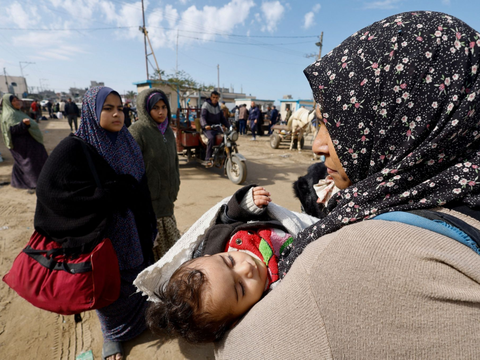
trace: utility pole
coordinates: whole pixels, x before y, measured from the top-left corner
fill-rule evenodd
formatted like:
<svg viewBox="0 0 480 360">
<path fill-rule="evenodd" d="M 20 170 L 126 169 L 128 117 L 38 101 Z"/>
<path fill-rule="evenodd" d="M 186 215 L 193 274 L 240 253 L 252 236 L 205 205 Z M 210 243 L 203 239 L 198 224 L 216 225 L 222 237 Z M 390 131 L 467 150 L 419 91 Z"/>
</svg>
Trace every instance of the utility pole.
<svg viewBox="0 0 480 360">
<path fill-rule="evenodd" d="M 220 90 L 220 79 L 219 64 L 217 64 L 217 87 L 218 91 L 220 94 L 220 100 L 223 100 L 222 92 Z"/>
<path fill-rule="evenodd" d="M 319 41 L 314 44 L 319 47 L 319 51 L 318 55 L 316 54 L 309 54 L 305 55 L 306 58 L 317 57 L 317 59 L 318 61 L 321 57 L 322 50 L 323 44 L 323 31 L 322 31 L 320 36 L 319 37 Z"/>
<path fill-rule="evenodd" d="M 23 73 L 23 69 L 27 67 L 30 64 L 35 64 L 35 62 L 33 62 L 19 61 L 20 68 L 21 72 L 21 75 L 24 81 L 25 87 L 25 92 L 28 93 L 28 88 L 27 84 L 26 79 Z M 23 66 L 22 66 L 22 63 L 27 65 Z"/>
<path fill-rule="evenodd" d="M 179 36 L 179 32 L 177 28 L 176 44 L 176 76 L 178 79 L 178 48 Z"/>
<path fill-rule="evenodd" d="M 6 86 L 7 91 L 6 89 L 7 94 L 9 90 L 8 85 L 7 77 L 6 73 L 6 69 L 4 66 L 3 71 L 4 69 L 4 74 Z"/>
<path fill-rule="evenodd" d="M 304 56 L 308 58 L 315 57 L 319 60 L 321 59 L 322 50 L 323 44 L 323 31 L 322 31 L 320 36 L 319 37 L 319 41 L 314 44 L 319 47 L 319 51 L 317 56 L 317 54 L 308 54 Z M 318 131 L 318 120 L 319 119 L 315 118 L 315 123 L 317 131 Z M 312 160 L 316 161 L 317 160 L 317 156 L 314 152 Z M 322 154 L 320 157 L 320 161 L 325 161 L 325 158 Z M 317 105 L 315 99 L 314 100 L 314 109 L 316 109 Z M 315 139 L 316 135 L 314 132 L 314 136 L 312 140 Z"/>
<path fill-rule="evenodd" d="M 145 56 L 146 70 L 147 80 L 149 80 L 148 63 L 147 47 L 146 42 L 146 34 L 144 30 L 145 28 L 145 22 L 144 5 L 144 1 L 142 0 L 142 12 L 143 22 L 143 26 L 141 29 L 141 30 L 144 34 L 144 42 Z"/>
<path fill-rule="evenodd" d="M 148 61 L 149 63 L 148 56 L 153 55 L 157 69 L 159 78 L 161 81 L 161 75 L 157 60 L 154 53 L 151 43 L 148 36 L 148 31 L 146 30 L 145 23 L 144 2 L 143 0 L 142 1 L 142 10 L 143 26 L 140 26 L 139 29 L 144 35 L 145 60 L 146 64 L 146 68 L 147 80 L 149 80 Z M 152 53 L 148 54 L 147 49 L 147 40 L 149 45 L 151 52 Z"/>
</svg>

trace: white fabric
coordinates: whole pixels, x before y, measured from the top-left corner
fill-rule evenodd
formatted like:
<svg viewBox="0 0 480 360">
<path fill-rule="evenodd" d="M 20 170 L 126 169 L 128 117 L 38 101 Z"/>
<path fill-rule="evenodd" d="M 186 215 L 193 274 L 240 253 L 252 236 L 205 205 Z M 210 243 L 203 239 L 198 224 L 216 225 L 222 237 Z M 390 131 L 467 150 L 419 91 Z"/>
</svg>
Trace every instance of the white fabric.
<svg viewBox="0 0 480 360">
<path fill-rule="evenodd" d="M 230 197 L 227 197 L 211 208 L 198 220 L 187 231 L 163 257 L 154 264 L 150 266 L 140 273 L 133 283 L 142 294 L 148 296 L 148 300 L 153 301 L 159 301 L 155 294 L 160 284 L 168 281 L 175 270 L 186 261 L 191 259 L 194 249 L 201 240 L 202 236 L 209 227 L 213 224 L 222 205 L 228 203 Z M 296 236 L 299 231 L 319 221 L 319 219 L 305 214 L 293 212 L 274 203 L 270 203 L 267 207 L 267 212 L 269 216 L 280 221 L 290 234 Z"/>
<path fill-rule="evenodd" d="M 318 197 L 317 202 L 323 204 L 327 204 L 331 197 L 340 190 L 340 189 L 336 187 L 333 179 L 332 176 L 328 175 L 325 179 L 320 180 L 317 184 L 313 185 L 313 187 Z"/>
</svg>

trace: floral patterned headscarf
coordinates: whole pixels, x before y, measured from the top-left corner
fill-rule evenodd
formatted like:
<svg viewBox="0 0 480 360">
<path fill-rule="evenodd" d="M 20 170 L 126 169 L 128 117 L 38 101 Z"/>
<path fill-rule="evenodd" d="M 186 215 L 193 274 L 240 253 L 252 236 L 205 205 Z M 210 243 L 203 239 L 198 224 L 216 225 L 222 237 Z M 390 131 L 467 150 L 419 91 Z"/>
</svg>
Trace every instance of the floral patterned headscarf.
<svg viewBox="0 0 480 360">
<path fill-rule="evenodd" d="M 333 195 L 327 206 L 329 215 L 314 225 L 304 230 L 282 257 L 279 270 L 284 275 L 307 244 L 346 225 L 371 218 L 385 212 L 435 207 L 457 203 L 474 208 L 480 206 L 480 182 L 478 173 L 480 164 L 480 81 L 479 77 L 480 55 L 480 34 L 463 22 L 446 14 L 431 12 L 414 12 L 395 15 L 373 24 L 354 34 L 320 60 L 305 69 L 305 74 L 312 88 L 315 99 L 322 105 L 323 118 L 343 167 L 353 185 Z"/>
</svg>

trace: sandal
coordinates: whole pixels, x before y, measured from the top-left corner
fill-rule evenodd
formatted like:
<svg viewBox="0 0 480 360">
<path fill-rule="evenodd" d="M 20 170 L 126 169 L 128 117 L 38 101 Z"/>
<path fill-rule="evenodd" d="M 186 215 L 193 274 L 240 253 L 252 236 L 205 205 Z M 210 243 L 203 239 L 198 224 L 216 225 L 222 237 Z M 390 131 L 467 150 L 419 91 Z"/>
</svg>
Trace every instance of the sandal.
<svg viewBox="0 0 480 360">
<path fill-rule="evenodd" d="M 207 168 L 209 168 L 213 166 L 213 162 L 211 161 L 203 161 L 201 164 Z"/>
<path fill-rule="evenodd" d="M 121 342 L 105 341 L 103 345 L 102 352 L 102 357 L 104 360 L 111 356 L 118 354 L 124 355 L 122 343 Z"/>
</svg>

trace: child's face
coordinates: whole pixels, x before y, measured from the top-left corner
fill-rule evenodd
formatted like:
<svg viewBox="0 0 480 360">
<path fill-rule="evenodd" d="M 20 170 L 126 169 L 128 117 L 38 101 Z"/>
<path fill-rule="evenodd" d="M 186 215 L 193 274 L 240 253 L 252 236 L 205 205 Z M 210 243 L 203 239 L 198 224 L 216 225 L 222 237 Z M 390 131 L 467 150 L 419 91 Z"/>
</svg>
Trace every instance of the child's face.
<svg viewBox="0 0 480 360">
<path fill-rule="evenodd" d="M 195 268 L 203 271 L 207 278 L 209 283 L 205 290 L 203 297 L 210 305 L 216 311 L 223 314 L 229 314 L 233 317 L 239 317 L 248 311 L 255 303 L 259 301 L 264 291 L 267 280 L 267 269 L 265 264 L 261 261 L 245 253 L 235 251 L 216 254 L 215 255 L 198 258 L 195 264 Z"/>
<path fill-rule="evenodd" d="M 167 106 L 163 100 L 159 100 L 153 107 L 150 112 L 150 114 L 153 119 L 156 123 L 163 123 L 166 119 L 168 115 L 168 111 Z"/>
</svg>

